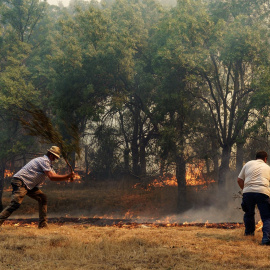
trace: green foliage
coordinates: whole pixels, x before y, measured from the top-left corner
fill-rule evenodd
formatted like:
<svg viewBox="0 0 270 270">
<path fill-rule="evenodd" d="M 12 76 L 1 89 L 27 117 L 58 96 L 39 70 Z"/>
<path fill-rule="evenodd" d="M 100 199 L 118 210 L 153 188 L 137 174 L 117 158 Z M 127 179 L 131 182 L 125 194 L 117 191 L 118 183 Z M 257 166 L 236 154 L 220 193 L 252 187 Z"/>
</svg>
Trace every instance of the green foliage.
<svg viewBox="0 0 270 270">
<path fill-rule="evenodd" d="M 42 102 L 40 99 L 41 94 L 39 89 L 36 87 L 36 83 L 33 79 L 33 73 L 29 66 L 34 65 L 32 61 L 37 55 L 37 49 L 43 41 L 41 38 L 42 32 L 40 27 L 40 23 L 45 14 L 44 12 L 47 5 L 45 2 L 22 0 L 24 1 L 2 1 L 0 8 L 0 24 L 3 31 L 1 32 L 0 55 L 0 100 L 1 122 L 1 132 L 0 137 L 2 146 L 0 155 L 1 169 L 5 168 L 6 164 L 13 164 L 15 157 L 37 149 L 37 143 L 31 138 L 25 136 L 19 124 L 17 115 L 18 109 L 23 107 L 27 101 L 34 103 Z M 36 34 L 35 29 L 39 27 L 39 35 Z"/>
<path fill-rule="evenodd" d="M 56 36 L 55 40 L 57 47 L 51 59 L 55 73 L 53 81 L 52 105 L 60 118 L 67 119 L 80 126 L 82 132 L 85 128 L 86 120 L 94 116 L 99 111 L 100 107 L 96 107 L 98 102 L 106 97 L 106 82 L 108 81 L 101 67 L 100 59 L 104 52 L 102 44 L 106 39 L 107 34 L 106 32 L 107 24 L 106 20 L 99 10 L 90 6 L 87 10 L 83 11 L 77 8 L 74 18 L 65 13 L 65 17 L 62 17 L 59 22 L 59 31 Z"/>
<path fill-rule="evenodd" d="M 36 25 L 41 18 L 45 12 L 46 2 L 41 2 L 37 0 L 4 0 L 2 8 L 2 20 L 3 24 L 7 24 L 11 26 L 11 29 L 15 31 L 18 39 L 22 42 L 28 42 L 30 39 Z"/>
<path fill-rule="evenodd" d="M 80 139 L 88 132 L 94 136 L 86 136 L 84 141 L 88 144 L 95 138 L 95 157 L 96 167 L 103 167 L 96 161 L 108 150 L 108 156 L 105 161 L 108 174 L 125 153 L 130 153 L 131 161 L 139 168 L 143 168 L 148 154 L 159 155 L 174 162 L 180 154 L 186 161 L 191 152 L 203 156 L 206 146 L 199 146 L 200 138 L 208 138 L 207 148 L 218 143 L 221 148 L 245 141 L 253 134 L 262 133 L 267 129 L 264 119 L 268 117 L 269 94 L 269 5 L 267 1 L 232 0 L 216 1 L 179 0 L 172 8 L 164 8 L 162 3 L 152 0 L 122 0 L 97 2 L 73 1 L 68 8 L 52 6 L 36 0 L 3 0 L 0 7 L 1 28 L 0 39 L 0 107 L 4 125 L 1 140 L 5 143 L 11 132 L 15 133 L 14 138 L 21 138 L 22 133 L 12 113 L 15 108 L 25 108 L 29 102 L 52 119 L 51 125 L 58 127 L 62 142 L 66 143 L 74 138 L 66 126 L 77 126 Z M 2 155 L 26 150 L 27 142 L 14 140 Z M 35 119 L 35 125 L 42 123 L 42 119 Z M 42 124 L 39 130 L 42 134 Z"/>
</svg>

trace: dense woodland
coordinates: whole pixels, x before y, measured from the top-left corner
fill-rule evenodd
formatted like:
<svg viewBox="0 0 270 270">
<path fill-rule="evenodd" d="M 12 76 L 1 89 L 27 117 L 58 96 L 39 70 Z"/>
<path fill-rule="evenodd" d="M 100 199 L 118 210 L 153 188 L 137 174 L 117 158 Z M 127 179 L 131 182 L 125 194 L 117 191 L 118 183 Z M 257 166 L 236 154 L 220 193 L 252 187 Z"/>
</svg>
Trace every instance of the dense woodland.
<svg viewBox="0 0 270 270">
<path fill-rule="evenodd" d="M 46 148 L 38 139 L 27 135 L 16 116 L 16 108 L 24 108 L 29 102 L 46 112 L 67 140 L 69 136 L 63 123 L 67 122 L 78 127 L 80 137 L 81 157 L 70 156 L 74 166 L 79 166 L 86 176 L 99 180 L 119 178 L 122 174 L 135 176 L 140 182 L 147 177 L 175 173 L 178 183 L 179 198 L 186 192 L 186 165 L 205 161 L 205 173 L 212 176 L 220 187 L 226 186 L 228 172 L 238 172 L 245 161 L 253 158 L 257 150 L 268 150 L 270 91 L 269 0 L 181 0 L 175 1 L 135 0 L 111 0 L 91 1 L 73 0 L 68 7 L 49 5 L 46 1 L 32 0 L 0 0 L 0 120 L 1 124 L 0 141 L 0 190 L 3 191 L 4 170 L 13 170 L 18 161 L 27 162 L 34 154 L 43 153 Z"/>
</svg>

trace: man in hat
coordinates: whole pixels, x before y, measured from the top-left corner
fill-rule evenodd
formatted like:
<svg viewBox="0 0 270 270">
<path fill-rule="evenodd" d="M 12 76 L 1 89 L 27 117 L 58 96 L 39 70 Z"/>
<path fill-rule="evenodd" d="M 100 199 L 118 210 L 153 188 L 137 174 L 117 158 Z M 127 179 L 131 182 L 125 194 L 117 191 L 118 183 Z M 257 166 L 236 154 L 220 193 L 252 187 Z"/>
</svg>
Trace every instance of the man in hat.
<svg viewBox="0 0 270 270">
<path fill-rule="evenodd" d="M 22 202 L 25 195 L 27 195 L 32 198 L 38 201 L 39 209 L 39 223 L 38 228 L 47 228 L 47 196 L 40 190 L 38 186 L 42 184 L 45 180 L 46 176 L 52 181 L 62 181 L 70 179 L 74 176 L 74 172 L 69 174 L 63 175 L 56 174 L 52 167 L 52 162 L 60 158 L 61 153 L 60 148 L 56 146 L 52 146 L 51 148 L 47 150 L 47 154 L 42 157 L 34 158 L 15 174 L 13 176 L 11 183 L 13 189 L 12 194 L 12 198 L 10 203 L 0 214 L 0 227 L 4 222 L 13 212 L 19 208 Z"/>
<path fill-rule="evenodd" d="M 250 235 L 254 235 L 255 229 L 255 207 L 257 204 L 263 224 L 262 232 L 263 231 L 262 245 L 270 245 L 270 189 L 269 185 L 270 177 L 270 167 L 266 164 L 268 155 L 265 151 L 261 151 L 256 153 L 256 160 L 248 161 L 243 167 L 238 177 L 237 181 L 239 186 L 243 191 L 242 208 L 245 213 L 244 215 L 245 233 L 246 236 Z"/>
</svg>

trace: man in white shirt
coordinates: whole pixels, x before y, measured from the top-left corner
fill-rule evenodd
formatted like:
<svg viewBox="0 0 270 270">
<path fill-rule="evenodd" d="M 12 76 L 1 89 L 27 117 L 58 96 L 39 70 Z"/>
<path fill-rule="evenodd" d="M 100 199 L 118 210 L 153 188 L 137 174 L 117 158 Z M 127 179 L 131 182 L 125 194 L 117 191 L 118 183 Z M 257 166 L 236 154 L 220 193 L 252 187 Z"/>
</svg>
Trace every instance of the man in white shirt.
<svg viewBox="0 0 270 270">
<path fill-rule="evenodd" d="M 26 195 L 38 201 L 39 207 L 39 228 L 47 228 L 47 196 L 37 187 L 45 181 L 46 176 L 52 181 L 62 181 L 70 179 L 74 176 L 73 172 L 69 174 L 64 175 L 60 175 L 56 174 L 52 167 L 52 162 L 60 157 L 60 148 L 56 146 L 52 146 L 48 151 L 47 154 L 42 157 L 34 158 L 15 174 L 13 176 L 11 183 L 13 189 L 12 194 L 12 198 L 10 203 L 0 214 L 0 227 L 4 222 L 13 212 L 19 208 L 22 202 L 25 195 Z"/>
<path fill-rule="evenodd" d="M 270 189 L 269 185 L 270 177 L 270 167 L 266 164 L 268 155 L 265 151 L 261 151 L 256 154 L 256 160 L 248 161 L 243 167 L 238 177 L 237 181 L 239 186 L 243 191 L 243 197 L 241 206 L 244 212 L 245 235 L 254 235 L 255 229 L 255 207 L 257 204 L 263 224 L 262 232 L 263 231 L 262 245 L 270 245 Z"/>
</svg>

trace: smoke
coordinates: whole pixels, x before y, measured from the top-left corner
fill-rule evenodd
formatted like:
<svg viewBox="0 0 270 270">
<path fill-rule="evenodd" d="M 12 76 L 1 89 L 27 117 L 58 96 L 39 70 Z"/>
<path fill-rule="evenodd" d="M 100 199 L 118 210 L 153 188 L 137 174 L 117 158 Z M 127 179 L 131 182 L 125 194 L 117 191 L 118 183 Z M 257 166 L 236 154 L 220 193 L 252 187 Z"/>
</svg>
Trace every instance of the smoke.
<svg viewBox="0 0 270 270">
<path fill-rule="evenodd" d="M 199 189 L 195 187 L 190 187 L 187 191 L 186 200 L 187 200 L 181 212 L 176 214 L 170 214 L 162 216 L 156 221 L 160 222 L 179 223 L 191 222 L 198 223 L 224 223 L 228 222 L 235 223 L 242 223 L 244 213 L 241 208 L 242 195 L 239 187 L 237 183 L 237 177 L 231 173 L 228 173 L 228 180 L 226 184 L 223 188 L 217 185 L 210 186 L 206 189 Z M 153 221 L 153 217 L 145 215 L 142 215 L 140 219 L 136 220 L 138 222 L 149 222 Z M 256 216 L 255 214 L 256 221 L 260 220 L 259 214 L 256 208 Z"/>
<path fill-rule="evenodd" d="M 59 209 L 56 202 L 60 198 L 54 198 L 55 208 L 48 207 L 48 217 L 67 217 L 117 219 L 121 219 L 127 222 L 148 223 L 206 223 L 224 223 L 228 222 L 233 223 L 242 223 L 244 213 L 241 208 L 242 195 L 239 193 L 240 189 L 237 184 L 235 176 L 230 176 L 230 180 L 223 189 L 216 185 L 211 185 L 207 188 L 192 186 L 187 187 L 186 202 L 180 212 L 176 209 L 177 203 L 177 188 L 157 188 L 157 196 L 154 200 L 147 191 L 141 193 L 141 196 L 135 195 L 131 192 L 124 196 L 120 195 L 112 200 L 109 199 L 113 196 L 109 194 L 114 188 L 110 186 L 105 186 L 109 189 L 103 195 L 102 200 L 96 200 L 96 203 L 84 204 L 80 198 L 71 205 L 59 203 L 66 208 Z M 37 210 L 34 215 L 22 215 L 16 212 L 11 218 L 38 218 Z M 256 210 L 256 219 L 257 221 L 261 218 Z M 96 192 L 91 189 L 93 196 Z M 80 197 L 86 198 L 81 193 Z M 35 202 L 31 202 L 33 205 Z"/>
<path fill-rule="evenodd" d="M 226 183 L 226 185 L 222 188 L 217 185 L 204 191 L 199 192 L 194 190 L 191 192 L 189 200 L 192 205 L 189 209 L 181 213 L 174 216 L 174 222 L 179 223 L 190 222 L 203 223 L 207 222 L 212 223 L 223 223 L 227 222 L 236 223 L 243 223 L 243 217 L 244 213 L 241 207 L 242 197 L 242 193 L 237 183 L 237 175 L 230 173 L 228 173 L 229 178 Z M 256 207 L 255 214 L 255 219 L 257 223 L 260 219 L 260 217 L 258 209 Z M 168 216 L 161 218 L 161 220 L 168 219 Z"/>
<path fill-rule="evenodd" d="M 177 215 L 177 221 L 181 223 L 188 222 L 194 222 L 203 223 L 207 222 L 212 223 L 233 222 L 239 222 L 239 223 L 243 221 L 243 214 L 241 210 L 236 208 L 238 207 L 234 204 L 230 203 L 226 208 L 221 208 L 214 206 L 207 207 L 199 209 L 190 209 L 185 212 L 181 214 Z"/>
<path fill-rule="evenodd" d="M 204 200 L 205 195 L 208 194 L 208 201 L 207 205 L 194 205 L 187 210 L 177 214 L 170 213 L 170 214 L 155 218 L 149 214 L 148 210 L 141 214 L 139 218 L 132 219 L 136 222 L 143 222 L 174 223 L 207 223 L 205 222 L 214 223 L 224 223 L 228 222 L 233 223 L 243 223 L 243 215 L 244 213 L 241 208 L 241 196 L 236 196 L 232 193 L 228 194 L 221 192 L 223 196 L 220 201 L 219 198 L 220 198 L 218 194 L 213 195 L 209 192 L 205 192 L 202 199 L 197 193 L 197 200 L 200 201 L 200 199 Z M 260 219 L 258 214 L 256 210 L 256 218 L 257 222 Z M 212 201 L 212 205 L 209 205 L 209 201 Z M 226 202 L 226 197 L 228 199 Z"/>
<path fill-rule="evenodd" d="M 167 206 L 172 206 L 173 202 L 176 206 L 177 201 L 172 202 L 165 201 L 159 210 L 153 209 L 155 206 L 149 200 L 143 207 L 139 207 L 140 203 L 139 198 L 132 205 L 130 209 L 121 209 L 121 201 L 119 201 L 118 207 L 107 207 L 107 211 L 98 204 L 92 205 L 91 209 L 78 209 L 75 211 L 69 211 L 68 215 L 74 217 L 85 217 L 129 220 L 133 222 L 144 223 L 148 222 L 149 223 L 155 222 L 160 223 L 182 223 L 187 222 L 206 223 L 204 222 L 215 223 L 232 222 L 239 223 L 243 223 L 243 213 L 241 206 L 242 196 L 238 193 L 240 189 L 237 184 L 235 177 L 231 177 L 231 181 L 222 189 L 216 185 L 210 186 L 206 189 L 198 189 L 198 187 L 189 187 L 187 191 L 187 201 L 185 207 L 186 210 L 182 210 L 181 213 L 177 213 L 176 209 L 171 209 Z M 50 216 L 59 216 L 59 213 L 52 213 L 51 211 Z M 171 197 L 165 197 L 169 200 L 174 200 L 171 193 Z"/>
<path fill-rule="evenodd" d="M 193 193 L 193 197 L 197 199 L 197 204 L 177 216 L 178 222 L 199 222 L 206 223 L 204 222 L 215 223 L 230 222 L 234 222 L 238 223 L 243 222 L 243 212 L 241 208 L 242 195 L 239 193 L 240 189 L 237 185 L 235 179 L 232 179 L 225 187 L 221 188 L 217 186 L 213 188 L 210 188 L 204 192 Z"/>
</svg>

